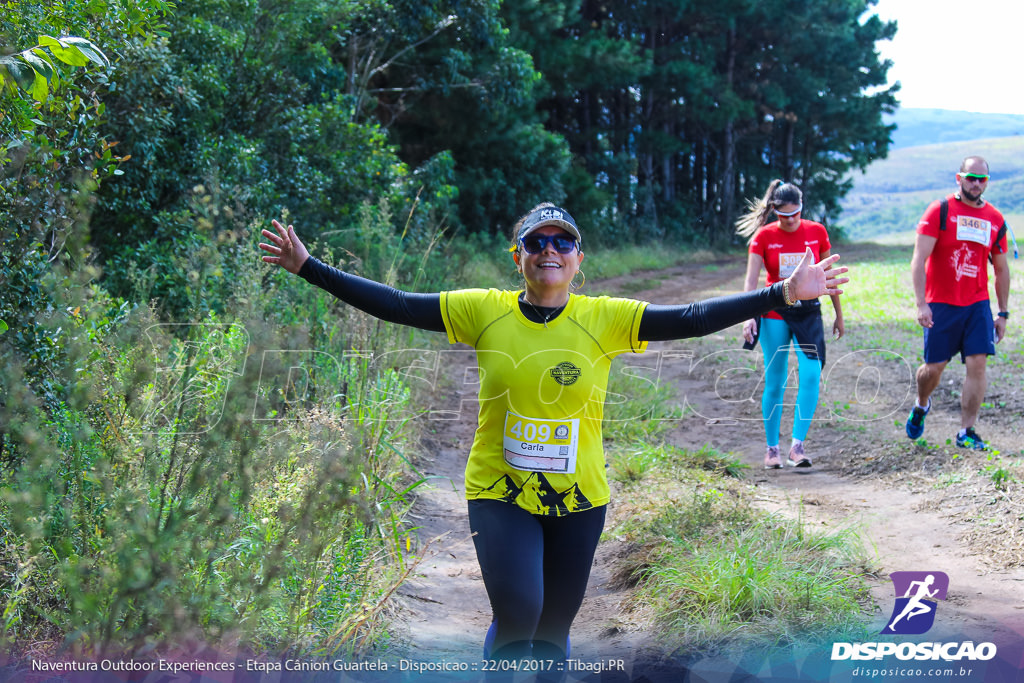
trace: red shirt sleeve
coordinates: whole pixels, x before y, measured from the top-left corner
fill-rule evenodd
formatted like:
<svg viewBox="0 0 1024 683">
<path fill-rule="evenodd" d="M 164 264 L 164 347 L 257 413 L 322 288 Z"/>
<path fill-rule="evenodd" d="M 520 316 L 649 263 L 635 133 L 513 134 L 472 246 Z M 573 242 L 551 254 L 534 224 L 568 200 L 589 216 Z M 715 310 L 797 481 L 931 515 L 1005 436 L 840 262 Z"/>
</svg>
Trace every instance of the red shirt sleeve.
<svg viewBox="0 0 1024 683">
<path fill-rule="evenodd" d="M 916 229 L 917 234 L 938 238 L 940 229 L 939 222 L 941 200 L 936 200 L 929 205 L 920 219 Z"/>
</svg>

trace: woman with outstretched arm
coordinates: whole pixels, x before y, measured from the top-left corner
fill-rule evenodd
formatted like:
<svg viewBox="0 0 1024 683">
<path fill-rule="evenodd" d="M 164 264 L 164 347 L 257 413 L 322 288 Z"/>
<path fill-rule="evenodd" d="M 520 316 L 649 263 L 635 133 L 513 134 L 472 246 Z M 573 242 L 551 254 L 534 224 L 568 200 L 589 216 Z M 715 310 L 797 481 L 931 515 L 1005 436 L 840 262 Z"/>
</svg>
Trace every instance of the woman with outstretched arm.
<svg viewBox="0 0 1024 683">
<path fill-rule="evenodd" d="M 449 342 L 474 346 L 482 372 L 478 424 L 464 474 L 470 526 L 494 619 L 484 639 L 484 656 L 496 660 L 535 659 L 561 661 L 569 655 L 569 629 L 581 604 L 610 498 L 602 441 L 603 404 L 612 358 L 625 352 L 642 353 L 649 342 L 706 335 L 763 314 L 824 295 L 840 295 L 846 267 L 836 267 L 837 254 L 815 264 L 809 250 L 787 278 L 763 289 L 681 305 L 655 305 L 633 299 L 579 295 L 575 284 L 583 259 L 581 230 L 566 210 L 547 203 L 536 206 L 514 224 L 509 252 L 524 284 L 520 290 L 464 289 L 433 293 L 409 293 L 338 270 L 310 256 L 292 227 L 273 221 L 273 230 L 263 230 L 263 260 L 298 275 L 349 304 L 383 320 L 447 334 Z"/>
</svg>

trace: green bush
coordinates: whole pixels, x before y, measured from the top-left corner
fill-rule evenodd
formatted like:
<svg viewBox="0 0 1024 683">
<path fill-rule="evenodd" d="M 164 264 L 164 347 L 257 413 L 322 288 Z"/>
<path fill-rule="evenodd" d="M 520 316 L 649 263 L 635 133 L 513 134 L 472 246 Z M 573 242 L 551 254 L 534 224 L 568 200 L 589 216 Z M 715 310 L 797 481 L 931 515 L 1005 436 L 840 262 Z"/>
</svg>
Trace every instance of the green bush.
<svg viewBox="0 0 1024 683">
<path fill-rule="evenodd" d="M 410 391 L 393 371 L 359 355 L 342 356 L 349 348 L 389 349 L 394 335 L 360 322 L 325 293 L 258 261 L 252 231 L 208 243 L 177 258 L 185 277 L 177 288 L 191 315 L 181 322 L 162 321 L 155 310 L 110 297 L 82 271 L 63 275 L 51 270 L 34 285 L 42 298 L 57 304 L 31 331 L 51 341 L 52 356 L 31 357 L 40 344 L 17 325 L 0 336 L 5 403 L 0 409 L 0 532 L 4 548 L 0 555 L 0 642 L 15 648 L 31 641 L 48 641 L 84 653 L 121 653 L 195 640 L 214 642 L 230 637 L 250 647 L 272 651 L 354 650 L 386 639 L 379 603 L 403 574 L 408 493 L 419 477 L 403 456 L 411 431 Z M 313 391 L 298 395 L 269 364 L 255 362 L 260 349 L 295 349 L 313 376 Z M 30 370 L 48 378 L 47 383 L 22 381 Z M 218 300 L 222 313 L 204 304 Z M 300 329 L 313 320 L 308 336 Z"/>
</svg>

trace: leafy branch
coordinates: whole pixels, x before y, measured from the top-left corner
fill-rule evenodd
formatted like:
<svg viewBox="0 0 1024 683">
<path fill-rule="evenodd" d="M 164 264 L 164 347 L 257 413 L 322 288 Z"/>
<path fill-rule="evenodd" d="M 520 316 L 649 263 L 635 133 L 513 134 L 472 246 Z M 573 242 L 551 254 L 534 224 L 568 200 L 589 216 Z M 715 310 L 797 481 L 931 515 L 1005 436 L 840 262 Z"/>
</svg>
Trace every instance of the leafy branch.
<svg viewBox="0 0 1024 683">
<path fill-rule="evenodd" d="M 42 103 L 48 98 L 50 91 L 58 86 L 60 81 L 59 62 L 72 67 L 85 67 L 91 63 L 103 67 L 109 67 L 110 62 L 103 52 L 89 40 L 80 37 L 68 36 L 57 38 L 40 34 L 38 45 L 12 55 L 0 57 L 0 88 L 16 96 L 19 87 L 32 97 L 36 102 Z"/>
</svg>

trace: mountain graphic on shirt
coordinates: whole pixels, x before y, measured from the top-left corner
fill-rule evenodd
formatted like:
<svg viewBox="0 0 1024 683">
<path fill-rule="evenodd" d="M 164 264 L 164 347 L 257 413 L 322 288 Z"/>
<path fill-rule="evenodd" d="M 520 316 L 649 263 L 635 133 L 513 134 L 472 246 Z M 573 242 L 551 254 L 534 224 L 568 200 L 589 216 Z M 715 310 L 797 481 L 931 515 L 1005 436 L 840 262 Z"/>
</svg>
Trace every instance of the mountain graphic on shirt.
<svg viewBox="0 0 1024 683">
<path fill-rule="evenodd" d="M 547 516 L 564 516 L 572 512 L 591 509 L 594 505 L 582 492 L 576 483 L 563 492 L 556 491 L 543 473 L 532 473 L 520 487 L 509 475 L 503 475 L 484 491 L 498 494 L 500 500 L 517 505 L 523 509 Z"/>
<path fill-rule="evenodd" d="M 577 484 L 573 484 L 569 489 L 559 492 L 551 485 L 546 476 L 540 473 L 534 473 L 526 485 L 527 491 L 535 495 L 539 505 L 540 514 L 558 516 L 565 516 L 569 513 L 592 508 L 592 503 L 582 493 Z"/>
<path fill-rule="evenodd" d="M 514 504 L 516 500 L 523 491 L 523 487 L 518 486 L 512 478 L 507 475 L 504 475 L 484 490 L 490 492 L 495 492 L 499 494 L 502 501 Z"/>
<path fill-rule="evenodd" d="M 582 492 L 577 484 L 575 484 L 563 493 L 565 504 L 569 511 L 575 512 L 590 509 L 594 506 Z"/>
</svg>

